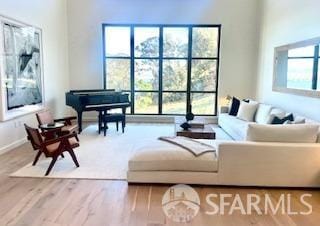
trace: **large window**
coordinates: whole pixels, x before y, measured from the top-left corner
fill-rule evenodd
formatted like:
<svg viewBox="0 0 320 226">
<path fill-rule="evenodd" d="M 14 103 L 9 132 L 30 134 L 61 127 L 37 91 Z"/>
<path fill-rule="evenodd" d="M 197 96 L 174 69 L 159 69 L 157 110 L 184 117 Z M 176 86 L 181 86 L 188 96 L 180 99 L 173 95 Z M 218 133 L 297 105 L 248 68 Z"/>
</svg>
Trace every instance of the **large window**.
<svg viewBox="0 0 320 226">
<path fill-rule="evenodd" d="M 216 115 L 217 99 L 217 91 L 219 64 L 220 25 L 115 25 L 103 24 L 104 56 L 104 83 L 105 88 L 112 89 L 121 90 L 130 94 L 130 98 L 132 103 L 131 114 L 170 114 L 177 115 L 186 113 L 187 106 L 191 104 L 193 113 L 197 115 Z"/>
</svg>

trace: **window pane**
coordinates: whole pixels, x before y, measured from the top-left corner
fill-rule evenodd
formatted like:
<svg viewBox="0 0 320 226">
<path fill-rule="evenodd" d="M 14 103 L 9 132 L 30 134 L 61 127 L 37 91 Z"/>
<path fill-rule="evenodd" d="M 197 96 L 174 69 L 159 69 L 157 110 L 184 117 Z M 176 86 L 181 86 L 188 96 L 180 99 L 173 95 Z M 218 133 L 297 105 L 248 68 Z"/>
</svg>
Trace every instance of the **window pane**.
<svg viewBox="0 0 320 226">
<path fill-rule="evenodd" d="M 313 65 L 313 59 L 289 59 L 288 62 L 287 84 L 288 89 L 289 88 L 300 89 L 305 89 L 309 90 L 312 89 L 312 85 Z"/>
<path fill-rule="evenodd" d="M 134 39 L 135 45 L 134 43 L 135 49 L 135 57 L 158 57 L 159 55 L 159 28 L 143 27 L 139 27 L 141 28 L 135 28 L 134 31 Z"/>
<path fill-rule="evenodd" d="M 164 114 L 185 114 L 186 112 L 186 93 L 163 93 L 163 105 L 162 110 Z"/>
<path fill-rule="evenodd" d="M 208 93 L 210 94 L 204 93 L 193 93 L 191 95 L 192 113 L 202 115 L 211 115 L 215 113 L 215 94 Z"/>
<path fill-rule="evenodd" d="M 163 56 L 166 57 L 187 57 L 188 55 L 188 28 L 164 28 L 163 31 Z"/>
<path fill-rule="evenodd" d="M 306 46 L 308 47 L 303 47 L 294 49 L 290 49 L 288 52 L 288 56 L 291 57 L 312 57 L 314 56 L 314 52 L 315 48 L 314 46 Z"/>
<path fill-rule="evenodd" d="M 193 28 L 192 45 L 192 57 L 217 57 L 218 55 L 218 28 Z"/>
<path fill-rule="evenodd" d="M 170 91 L 186 91 L 187 87 L 187 60 L 163 60 L 163 90 Z"/>
<path fill-rule="evenodd" d="M 119 56 L 130 56 L 130 28 L 128 27 L 105 27 L 105 50 L 106 56 L 114 56 L 112 57 Z"/>
<path fill-rule="evenodd" d="M 107 84 L 106 84 L 108 89 L 125 90 L 130 90 L 130 60 L 128 59 L 107 59 L 106 62 L 106 80 Z"/>
<path fill-rule="evenodd" d="M 157 114 L 158 112 L 158 93 L 144 92 L 135 92 L 135 113 L 138 114 Z"/>
<path fill-rule="evenodd" d="M 159 85 L 158 81 L 159 81 L 158 77 L 159 73 L 159 61 L 157 60 L 135 60 L 135 89 L 138 90 L 153 90 L 155 91 L 159 89 Z"/>
<path fill-rule="evenodd" d="M 191 82 L 191 90 L 194 91 L 215 91 L 216 87 L 216 61 L 214 60 L 192 60 Z"/>
</svg>

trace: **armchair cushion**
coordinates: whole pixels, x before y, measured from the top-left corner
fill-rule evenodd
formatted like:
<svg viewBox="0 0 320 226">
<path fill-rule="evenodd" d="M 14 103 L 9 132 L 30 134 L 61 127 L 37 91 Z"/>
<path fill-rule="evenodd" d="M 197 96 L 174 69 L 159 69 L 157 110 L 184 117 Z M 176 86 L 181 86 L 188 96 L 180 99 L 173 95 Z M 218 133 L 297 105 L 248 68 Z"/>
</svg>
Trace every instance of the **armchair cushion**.
<svg viewBox="0 0 320 226">
<path fill-rule="evenodd" d="M 51 113 L 49 112 L 51 111 L 45 110 L 47 111 L 40 112 L 36 114 L 38 121 L 40 125 L 45 124 L 53 123 L 54 121 L 54 119 Z"/>
<path fill-rule="evenodd" d="M 46 149 L 49 150 L 47 151 L 53 153 L 54 152 L 59 148 L 60 142 L 56 142 L 56 143 L 51 144 L 47 146 L 46 145 Z"/>
</svg>

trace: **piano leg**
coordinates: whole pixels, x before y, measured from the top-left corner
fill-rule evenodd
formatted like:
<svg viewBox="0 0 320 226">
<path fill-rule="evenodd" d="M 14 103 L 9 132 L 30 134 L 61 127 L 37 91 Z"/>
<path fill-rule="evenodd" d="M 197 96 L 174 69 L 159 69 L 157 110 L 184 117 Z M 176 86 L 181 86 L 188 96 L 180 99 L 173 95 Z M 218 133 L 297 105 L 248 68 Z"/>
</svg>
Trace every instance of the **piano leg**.
<svg viewBox="0 0 320 226">
<path fill-rule="evenodd" d="M 126 124 L 126 107 L 123 107 L 122 109 L 122 113 L 123 113 L 125 118 L 123 123 L 122 124 L 123 129 L 124 128 Z"/>
<path fill-rule="evenodd" d="M 77 112 L 78 116 L 78 121 L 79 131 L 79 135 L 82 131 L 82 111 L 79 111 Z"/>
<path fill-rule="evenodd" d="M 101 132 L 101 128 L 102 116 L 102 112 L 100 111 L 98 111 L 98 131 L 99 135 Z"/>
</svg>

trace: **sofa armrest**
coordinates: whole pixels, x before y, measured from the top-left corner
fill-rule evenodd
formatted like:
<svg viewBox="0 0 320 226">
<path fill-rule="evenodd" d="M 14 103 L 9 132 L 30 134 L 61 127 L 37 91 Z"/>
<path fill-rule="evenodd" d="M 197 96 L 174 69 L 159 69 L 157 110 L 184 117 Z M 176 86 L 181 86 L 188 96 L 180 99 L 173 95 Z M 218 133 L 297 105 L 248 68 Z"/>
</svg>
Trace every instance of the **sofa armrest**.
<svg viewBox="0 0 320 226">
<path fill-rule="evenodd" d="M 233 185 L 274 186 L 312 187 L 320 187 L 320 144 L 298 143 L 277 143 L 255 142 L 246 142 L 233 141 L 225 142 L 217 143 L 217 150 L 219 165 L 218 171 L 219 173 L 219 180 L 222 184 Z"/>
<path fill-rule="evenodd" d="M 227 106 L 220 106 L 219 112 L 220 114 L 223 113 L 228 113 L 229 111 L 229 107 Z"/>
</svg>

